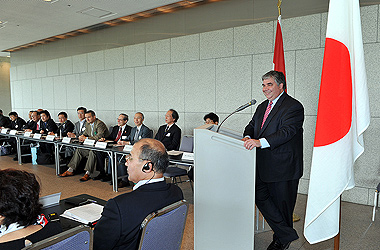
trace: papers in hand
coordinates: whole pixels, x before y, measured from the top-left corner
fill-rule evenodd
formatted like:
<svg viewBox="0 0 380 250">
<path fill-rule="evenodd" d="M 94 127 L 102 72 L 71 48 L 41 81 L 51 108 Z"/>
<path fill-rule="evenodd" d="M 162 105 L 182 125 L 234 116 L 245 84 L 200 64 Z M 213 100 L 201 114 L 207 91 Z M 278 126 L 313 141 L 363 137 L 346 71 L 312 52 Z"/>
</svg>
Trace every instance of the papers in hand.
<svg viewBox="0 0 380 250">
<path fill-rule="evenodd" d="M 80 222 L 84 224 L 92 223 L 100 219 L 102 211 L 103 211 L 103 206 L 95 203 L 92 203 L 88 204 L 72 208 L 67 210 L 62 214 L 61 215 L 62 217 L 74 220 Z"/>
</svg>

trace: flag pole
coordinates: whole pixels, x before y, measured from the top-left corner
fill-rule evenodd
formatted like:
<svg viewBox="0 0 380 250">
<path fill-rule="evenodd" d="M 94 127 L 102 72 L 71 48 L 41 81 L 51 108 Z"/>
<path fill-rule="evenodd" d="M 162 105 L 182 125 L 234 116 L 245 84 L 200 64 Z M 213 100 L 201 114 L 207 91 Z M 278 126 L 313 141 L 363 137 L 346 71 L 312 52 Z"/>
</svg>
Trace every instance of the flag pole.
<svg viewBox="0 0 380 250">
<path fill-rule="evenodd" d="M 281 6 L 282 0 L 278 0 L 277 6 L 278 8 L 279 16 L 281 16 Z"/>
<path fill-rule="evenodd" d="M 339 230 L 338 234 L 334 237 L 334 250 L 339 250 L 340 246 L 340 236 L 341 220 L 341 195 L 340 197 L 340 202 L 339 217 Z"/>
</svg>

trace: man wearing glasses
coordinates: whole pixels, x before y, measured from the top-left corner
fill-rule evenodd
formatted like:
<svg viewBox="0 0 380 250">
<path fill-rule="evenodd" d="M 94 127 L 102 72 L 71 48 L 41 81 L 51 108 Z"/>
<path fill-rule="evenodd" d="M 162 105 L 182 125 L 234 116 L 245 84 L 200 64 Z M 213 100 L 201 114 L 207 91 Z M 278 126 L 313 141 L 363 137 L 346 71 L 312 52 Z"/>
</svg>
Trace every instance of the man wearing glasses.
<svg viewBox="0 0 380 250">
<path fill-rule="evenodd" d="M 183 199 L 183 194 L 179 187 L 172 184 L 166 184 L 163 175 L 169 163 L 168 155 L 163 144 L 157 140 L 146 138 L 135 143 L 129 156 L 128 156 L 125 164 L 128 168 L 129 180 L 135 183 L 132 192 L 126 193 L 109 200 L 103 210 L 101 218 L 95 227 L 94 232 L 94 249 L 138 249 L 140 234 L 140 225 L 147 215 L 164 207 Z"/>
</svg>

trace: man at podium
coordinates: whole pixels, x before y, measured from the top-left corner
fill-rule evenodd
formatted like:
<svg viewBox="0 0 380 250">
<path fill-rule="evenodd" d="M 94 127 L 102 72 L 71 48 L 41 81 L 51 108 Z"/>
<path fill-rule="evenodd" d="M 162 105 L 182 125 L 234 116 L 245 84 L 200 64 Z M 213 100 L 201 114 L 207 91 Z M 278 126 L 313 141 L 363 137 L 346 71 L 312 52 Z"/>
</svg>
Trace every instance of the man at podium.
<svg viewBox="0 0 380 250">
<path fill-rule="evenodd" d="M 296 231 L 293 227 L 292 215 L 296 201 L 299 180 L 303 173 L 303 133 L 304 109 L 301 103 L 288 95 L 285 91 L 286 89 L 286 81 L 283 73 L 276 71 L 270 71 L 262 76 L 262 90 L 267 99 L 258 106 L 254 114 L 252 119 L 246 127 L 244 133 L 244 145 L 249 151 L 257 147 L 256 156 L 256 204 L 273 231 L 273 240 L 267 249 L 288 249 L 291 242 L 299 238 Z"/>
</svg>

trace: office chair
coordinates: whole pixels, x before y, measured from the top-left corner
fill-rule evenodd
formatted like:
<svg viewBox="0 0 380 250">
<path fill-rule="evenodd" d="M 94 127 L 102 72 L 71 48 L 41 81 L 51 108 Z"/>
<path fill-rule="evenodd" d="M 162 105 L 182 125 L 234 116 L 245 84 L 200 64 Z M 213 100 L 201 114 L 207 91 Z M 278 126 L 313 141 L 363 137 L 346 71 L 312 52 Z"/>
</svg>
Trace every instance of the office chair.
<svg viewBox="0 0 380 250">
<path fill-rule="evenodd" d="M 187 217 L 188 206 L 187 201 L 183 200 L 177 202 L 157 211 L 152 213 L 145 218 L 141 225 L 142 232 L 139 246 L 139 250 L 179 250 L 181 247 L 182 239 Z"/>
<path fill-rule="evenodd" d="M 34 250 L 73 250 L 71 249 L 80 250 L 93 250 L 93 232 L 89 226 L 81 225 L 53 236 L 25 247 L 21 250 L 33 249 Z"/>
<path fill-rule="evenodd" d="M 181 177 L 186 176 L 188 176 L 188 172 L 192 170 L 193 166 L 190 166 L 188 170 L 178 167 L 168 167 L 164 174 L 164 177 L 171 178 L 172 182 L 176 185 L 183 182 L 189 182 L 192 190 L 193 190 L 192 180 L 190 178 L 187 180 L 182 181 Z M 184 135 L 182 139 L 179 150 L 180 151 L 193 153 L 194 144 L 194 140 L 193 136 L 188 136 Z M 176 181 L 178 177 L 179 181 Z M 180 165 L 182 164 L 178 164 L 176 165 Z"/>
</svg>

